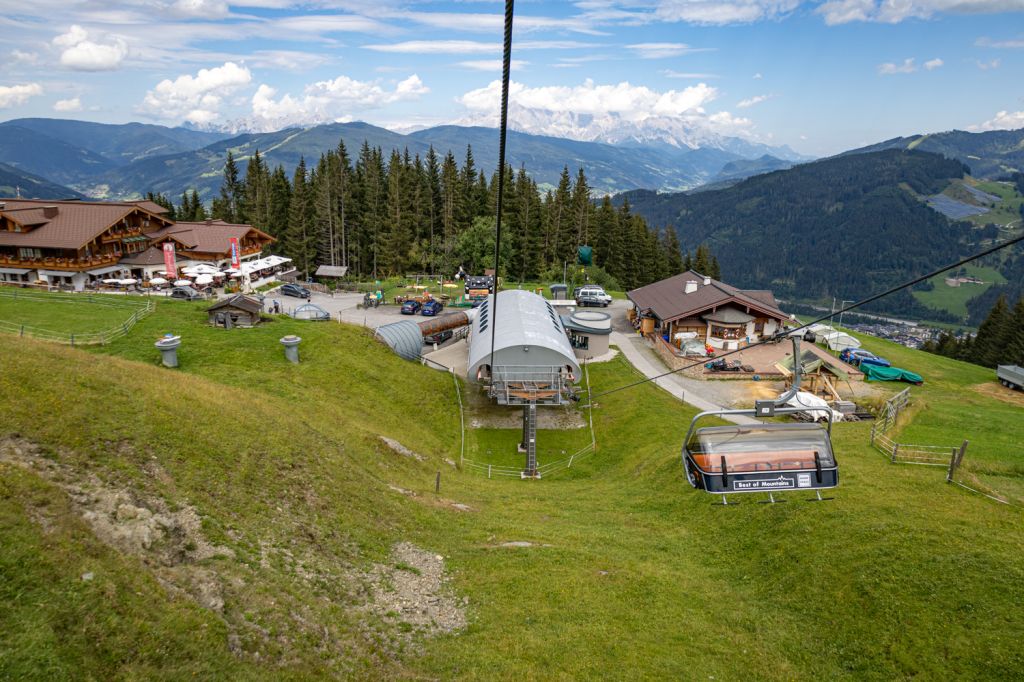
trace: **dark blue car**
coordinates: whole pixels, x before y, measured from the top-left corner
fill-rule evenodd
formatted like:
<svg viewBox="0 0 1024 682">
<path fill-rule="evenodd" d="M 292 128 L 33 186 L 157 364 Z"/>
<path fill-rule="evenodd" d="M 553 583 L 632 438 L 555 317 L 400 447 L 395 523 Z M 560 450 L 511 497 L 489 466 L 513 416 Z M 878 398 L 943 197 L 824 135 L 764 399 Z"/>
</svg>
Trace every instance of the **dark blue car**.
<svg viewBox="0 0 1024 682">
<path fill-rule="evenodd" d="M 441 302 L 434 300 L 430 300 L 423 304 L 419 314 L 426 316 L 434 316 L 440 313 L 443 309 L 443 305 Z"/>
<path fill-rule="evenodd" d="M 421 310 L 421 302 L 414 300 L 410 300 L 403 303 L 400 312 L 404 315 L 414 315 Z"/>
<path fill-rule="evenodd" d="M 858 366 L 865 365 L 872 365 L 884 367 L 890 367 L 891 363 L 887 359 L 875 356 L 876 357 L 861 357 L 858 363 Z"/>
</svg>

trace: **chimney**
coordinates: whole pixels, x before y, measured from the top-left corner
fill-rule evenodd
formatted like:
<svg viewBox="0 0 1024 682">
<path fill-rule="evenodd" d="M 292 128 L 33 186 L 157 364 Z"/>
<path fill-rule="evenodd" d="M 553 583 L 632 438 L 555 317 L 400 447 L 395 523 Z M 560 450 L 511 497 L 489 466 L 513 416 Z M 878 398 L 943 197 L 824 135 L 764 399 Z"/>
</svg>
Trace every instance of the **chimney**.
<svg viewBox="0 0 1024 682">
<path fill-rule="evenodd" d="M 205 224 L 207 225 L 211 225 L 212 223 L 212 219 L 209 219 L 209 218 L 205 220 Z"/>
<path fill-rule="evenodd" d="M 44 217 L 52 219 L 56 217 L 58 213 L 58 207 L 55 205 L 47 205 L 43 207 L 43 213 Z"/>
<path fill-rule="evenodd" d="M 704 286 L 710 285 L 711 283 L 711 278 L 707 276 L 705 276 L 703 282 Z"/>
<path fill-rule="evenodd" d="M 685 290 L 684 290 L 686 294 L 690 294 L 696 292 L 698 286 L 698 282 L 694 280 L 687 280 L 685 284 Z"/>
</svg>

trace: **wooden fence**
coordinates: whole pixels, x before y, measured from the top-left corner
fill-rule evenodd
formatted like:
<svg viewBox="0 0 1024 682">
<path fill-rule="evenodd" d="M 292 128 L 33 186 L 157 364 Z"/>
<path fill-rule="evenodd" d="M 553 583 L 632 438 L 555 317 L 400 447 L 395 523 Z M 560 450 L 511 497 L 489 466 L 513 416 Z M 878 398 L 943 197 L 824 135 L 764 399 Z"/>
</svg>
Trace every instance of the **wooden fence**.
<svg viewBox="0 0 1024 682">
<path fill-rule="evenodd" d="M 967 449 L 967 441 L 955 446 L 905 443 L 898 442 L 891 433 L 897 423 L 900 414 L 910 402 L 910 388 L 908 387 L 888 400 L 884 405 L 881 413 L 871 427 L 871 445 L 888 457 L 892 463 L 901 463 L 949 467 L 959 454 L 961 460 L 964 454 L 960 451 Z"/>
<path fill-rule="evenodd" d="M 93 305 L 124 310 L 127 316 L 121 324 L 101 331 L 78 333 L 62 332 L 0 320 L 0 332 L 75 346 L 82 345 L 104 345 L 127 334 L 137 322 L 155 311 L 155 303 L 149 298 L 129 301 L 121 297 L 102 294 L 80 293 L 54 294 L 22 289 L 8 289 L 0 288 L 0 298 L 5 299 L 24 300 L 42 303 L 65 302 L 86 305 Z"/>
</svg>

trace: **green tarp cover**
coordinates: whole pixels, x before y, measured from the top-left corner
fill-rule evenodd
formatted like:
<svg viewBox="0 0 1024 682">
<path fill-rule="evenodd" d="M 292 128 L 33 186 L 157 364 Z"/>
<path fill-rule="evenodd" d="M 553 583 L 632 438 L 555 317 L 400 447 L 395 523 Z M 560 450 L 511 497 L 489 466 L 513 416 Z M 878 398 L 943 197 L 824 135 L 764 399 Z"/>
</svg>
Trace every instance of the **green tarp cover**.
<svg viewBox="0 0 1024 682">
<path fill-rule="evenodd" d="M 885 367 L 867 364 L 862 364 L 859 368 L 864 374 L 866 380 L 895 381 L 905 381 L 911 383 L 918 384 L 923 383 L 923 378 L 919 375 L 910 371 L 895 367 Z"/>
<path fill-rule="evenodd" d="M 585 245 L 578 248 L 577 257 L 578 264 L 588 266 L 592 264 L 593 254 L 593 247 Z"/>
</svg>

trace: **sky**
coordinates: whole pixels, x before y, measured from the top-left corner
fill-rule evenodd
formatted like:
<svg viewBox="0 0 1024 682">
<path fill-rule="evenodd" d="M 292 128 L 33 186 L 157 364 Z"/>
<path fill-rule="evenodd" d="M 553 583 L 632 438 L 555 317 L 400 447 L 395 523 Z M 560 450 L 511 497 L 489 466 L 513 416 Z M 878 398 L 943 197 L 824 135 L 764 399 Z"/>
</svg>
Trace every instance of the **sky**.
<svg viewBox="0 0 1024 682">
<path fill-rule="evenodd" d="M 647 130 L 685 131 L 682 136 L 728 135 L 791 148 L 807 155 L 822 156 L 901 135 L 942 131 L 1024 128 L 1024 0 L 591 0 L 556 2 L 519 0 L 515 6 L 511 107 L 513 128 L 609 142 Z M 479 0 L 432 2 L 384 0 L 117 0 L 0 0 L 0 120 L 28 117 L 71 118 L 110 123 L 135 121 L 212 128 L 265 130 L 330 121 L 361 120 L 400 131 L 444 123 L 493 125 L 497 119 L 504 3 Z"/>
</svg>

